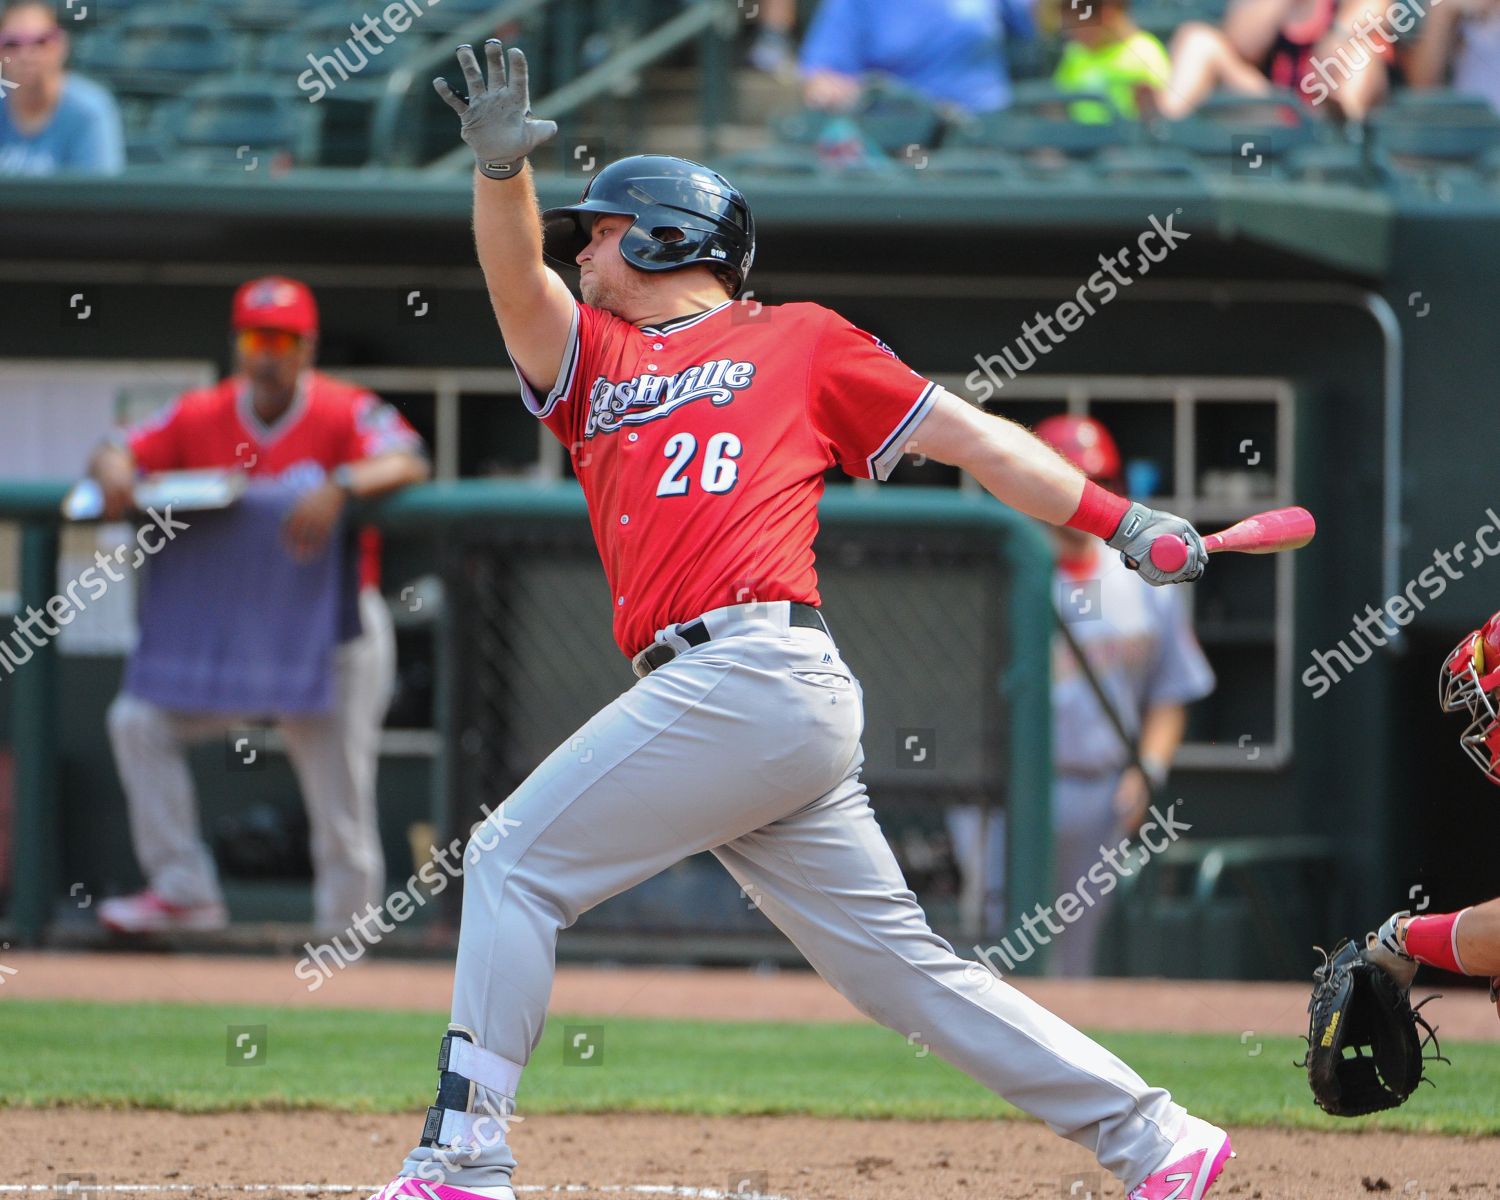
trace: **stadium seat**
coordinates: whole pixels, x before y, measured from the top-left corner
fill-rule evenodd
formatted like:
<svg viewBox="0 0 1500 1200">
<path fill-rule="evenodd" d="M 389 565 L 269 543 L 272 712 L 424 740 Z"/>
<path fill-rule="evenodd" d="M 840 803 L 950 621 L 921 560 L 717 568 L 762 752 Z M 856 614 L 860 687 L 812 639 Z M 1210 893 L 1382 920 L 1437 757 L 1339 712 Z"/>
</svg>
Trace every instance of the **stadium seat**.
<svg viewBox="0 0 1500 1200">
<path fill-rule="evenodd" d="M 373 47 L 379 46 L 379 53 L 366 52 L 357 40 L 351 43 L 350 19 L 347 12 L 318 9 L 304 19 L 268 37 L 262 49 L 257 68 L 269 74 L 288 73 L 294 78 L 310 68 L 311 59 L 334 59 L 326 68 L 326 73 L 338 83 L 335 91 L 352 87 L 356 91 L 368 91 L 371 81 L 381 80 L 415 52 L 424 43 L 421 38 L 411 36 L 415 28 L 385 44 L 375 37 L 366 38 Z M 347 81 L 341 77 L 346 71 L 349 76 Z"/>
<path fill-rule="evenodd" d="M 204 5 L 213 10 L 230 28 L 238 30 L 270 31 L 285 28 L 304 18 L 307 12 L 307 6 L 294 0 L 203 0 Z"/>
<path fill-rule="evenodd" d="M 771 129 L 777 140 L 790 145 L 807 146 L 816 144 L 828 138 L 830 128 L 850 122 L 869 146 L 885 154 L 903 156 L 909 147 L 929 147 L 938 142 L 944 123 L 943 115 L 935 105 L 914 91 L 894 84 L 876 84 L 866 90 L 858 107 L 848 114 L 836 114 L 804 107 L 771 119 Z"/>
<path fill-rule="evenodd" d="M 776 145 L 738 152 L 725 157 L 721 168 L 732 177 L 742 174 L 766 177 L 795 178 L 810 178 L 822 173 L 824 166 L 814 149 L 808 146 L 788 145 Z"/>
<path fill-rule="evenodd" d="M 168 141 L 170 161 L 193 166 L 227 168 L 264 178 L 273 168 L 296 162 L 310 162 L 316 158 L 316 131 L 311 106 L 286 94 L 285 81 L 280 77 L 232 76 L 200 81 L 162 109 L 155 131 Z"/>
<path fill-rule="evenodd" d="M 1143 0 L 1140 4 L 1132 6 L 1131 18 L 1139 28 L 1167 42 L 1179 26 L 1189 21 L 1199 21 L 1220 26 L 1227 8 L 1226 0 Z"/>
<path fill-rule="evenodd" d="M 1151 123 L 1151 137 L 1160 145 L 1181 148 L 1201 157 L 1223 159 L 1227 165 L 1237 156 L 1253 161 L 1251 155 L 1274 161 L 1294 148 L 1327 139 L 1326 127 L 1320 119 L 1309 116 L 1309 110 L 1292 91 L 1278 89 L 1259 97 L 1222 93 L 1209 97 L 1194 114 L 1178 121 L 1160 120 Z"/>
<path fill-rule="evenodd" d="M 1129 145 L 1139 138 L 1139 124 L 1119 118 L 1107 97 L 1099 93 L 1063 91 L 1046 81 L 1018 84 L 1011 107 L 996 112 L 979 115 L 955 126 L 945 145 L 962 148 L 991 148 L 1031 156 L 1054 154 L 1085 157 L 1107 147 Z M 1079 104 L 1087 104 L 1097 112 L 1107 114 L 1111 119 L 1096 123 L 1077 121 L 1070 115 Z"/>
<path fill-rule="evenodd" d="M 1495 111 L 1487 99 L 1481 96 L 1460 92 L 1450 88 L 1423 88 L 1406 87 L 1393 89 L 1387 102 L 1388 107 L 1433 115 L 1442 114 L 1445 119 L 1456 116 L 1473 117 L 1481 119 L 1494 115 Z"/>
<path fill-rule="evenodd" d="M 1091 172 L 1101 180 L 1111 184 L 1144 184 L 1200 181 L 1204 173 L 1200 160 L 1194 155 L 1174 147 L 1128 146 L 1107 148 L 1090 161 Z"/>
<path fill-rule="evenodd" d="M 1500 116 L 1486 107 L 1441 107 L 1435 102 L 1428 106 L 1419 102 L 1394 105 L 1371 112 L 1366 123 L 1367 136 L 1391 161 L 1398 170 L 1422 170 L 1427 167 L 1458 163 L 1478 163 L 1488 151 L 1500 144 Z"/>
<path fill-rule="evenodd" d="M 233 43 L 221 24 L 203 9 L 184 7 L 148 7 L 132 11 L 104 36 L 90 38 L 74 57 L 74 64 L 82 73 L 103 81 L 120 94 L 171 96 L 207 73 L 229 71 L 234 65 Z"/>
<path fill-rule="evenodd" d="M 951 179 L 955 181 L 993 179 L 999 180 L 1013 178 L 1022 173 L 1021 166 L 1013 155 L 995 149 L 948 148 L 932 151 L 924 168 L 935 176 Z"/>
<path fill-rule="evenodd" d="M 1299 182 L 1360 187 L 1376 187 L 1387 183 L 1390 175 L 1389 166 L 1375 149 L 1345 142 L 1310 144 L 1292 148 L 1284 157 L 1283 164 L 1288 177 Z"/>
<path fill-rule="evenodd" d="M 429 8 L 425 8 L 420 23 L 426 32 L 445 32 L 497 9 L 497 0 L 442 0 Z M 419 24 L 414 22 L 413 31 Z"/>
</svg>

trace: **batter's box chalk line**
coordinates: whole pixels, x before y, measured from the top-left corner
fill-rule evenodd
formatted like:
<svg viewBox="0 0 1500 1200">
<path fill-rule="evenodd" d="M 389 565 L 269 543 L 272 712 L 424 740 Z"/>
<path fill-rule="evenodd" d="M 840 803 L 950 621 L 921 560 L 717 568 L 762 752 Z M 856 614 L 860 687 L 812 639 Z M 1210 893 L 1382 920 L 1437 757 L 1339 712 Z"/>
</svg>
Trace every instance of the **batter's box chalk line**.
<svg viewBox="0 0 1500 1200">
<path fill-rule="evenodd" d="M 104 1184 L 79 1182 L 71 1184 L 0 1184 L 0 1195 L 25 1194 L 70 1194 L 91 1199 L 96 1195 L 181 1195 L 209 1190 L 223 1192 L 262 1195 L 288 1195 L 355 1194 L 370 1196 L 386 1185 L 277 1184 L 214 1185 L 210 1184 Z M 514 1186 L 517 1194 L 554 1195 L 596 1193 L 649 1196 L 678 1197 L 687 1200 L 791 1200 L 787 1197 L 768 1193 L 731 1192 L 720 1189 L 647 1184 L 590 1186 L 581 1184 L 543 1185 Z"/>
</svg>

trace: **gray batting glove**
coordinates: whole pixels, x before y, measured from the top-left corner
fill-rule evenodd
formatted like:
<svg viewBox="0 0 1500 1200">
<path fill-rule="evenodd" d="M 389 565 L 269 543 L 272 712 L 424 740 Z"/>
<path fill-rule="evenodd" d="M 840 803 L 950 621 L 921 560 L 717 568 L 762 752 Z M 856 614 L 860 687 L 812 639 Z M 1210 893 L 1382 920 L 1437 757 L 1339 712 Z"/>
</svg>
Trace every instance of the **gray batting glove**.
<svg viewBox="0 0 1500 1200">
<path fill-rule="evenodd" d="M 467 102 L 456 95 L 442 77 L 432 80 L 436 91 L 460 117 L 462 137 L 474 152 L 480 172 L 491 178 L 504 179 L 521 172 L 526 155 L 558 132 L 555 121 L 533 119 L 530 108 L 527 61 L 522 51 L 514 47 L 506 54 L 499 39 L 488 39 L 484 45 L 488 66 L 488 85 L 480 69 L 473 48 L 465 43 L 455 53 L 468 87 Z"/>
<path fill-rule="evenodd" d="M 1107 540 L 1107 544 L 1121 552 L 1122 559 L 1127 567 L 1138 572 L 1145 581 L 1154 586 L 1193 581 L 1201 576 L 1207 564 L 1207 555 L 1199 535 L 1190 522 L 1167 512 L 1154 510 L 1132 502 L 1115 533 Z M 1165 571 L 1154 564 L 1150 556 L 1151 544 L 1159 537 L 1168 533 L 1186 542 L 1187 554 L 1184 564 L 1176 571 Z"/>
<path fill-rule="evenodd" d="M 1408 911 L 1393 913 L 1377 932 L 1367 934 L 1365 952 L 1367 960 L 1379 966 L 1389 974 L 1402 989 L 1409 989 L 1414 978 L 1418 964 L 1405 950 L 1403 937 L 1398 926 L 1399 919 L 1411 916 Z"/>
</svg>

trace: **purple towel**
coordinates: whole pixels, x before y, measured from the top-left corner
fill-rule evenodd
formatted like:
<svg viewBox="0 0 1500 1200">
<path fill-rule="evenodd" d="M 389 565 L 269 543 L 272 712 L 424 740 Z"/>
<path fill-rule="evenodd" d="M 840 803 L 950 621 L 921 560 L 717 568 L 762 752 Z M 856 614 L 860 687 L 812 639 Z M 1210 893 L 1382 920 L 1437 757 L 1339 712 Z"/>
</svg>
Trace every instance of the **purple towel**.
<svg viewBox="0 0 1500 1200">
<path fill-rule="evenodd" d="M 140 640 L 127 666 L 124 687 L 127 693 L 174 711 L 235 713 L 250 716 L 310 715 L 330 712 L 334 701 L 333 658 L 344 623 L 342 593 L 352 590 L 342 529 L 336 531 L 324 553 L 311 563 L 297 563 L 282 545 L 282 522 L 299 495 L 282 484 L 252 484 L 238 503 L 225 510 L 185 514 L 190 526 L 151 559 L 139 606 Z"/>
</svg>

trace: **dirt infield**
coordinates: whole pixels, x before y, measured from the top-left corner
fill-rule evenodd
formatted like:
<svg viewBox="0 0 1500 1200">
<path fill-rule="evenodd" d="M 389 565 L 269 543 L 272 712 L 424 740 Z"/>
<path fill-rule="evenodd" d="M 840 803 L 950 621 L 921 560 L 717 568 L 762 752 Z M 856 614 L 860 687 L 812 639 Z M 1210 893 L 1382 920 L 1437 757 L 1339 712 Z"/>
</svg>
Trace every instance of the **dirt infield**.
<svg viewBox="0 0 1500 1200">
<path fill-rule="evenodd" d="M 521 1197 L 562 1193 L 584 1200 L 626 1195 L 719 1197 L 755 1192 L 796 1200 L 1067 1200 L 1121 1196 L 1120 1186 L 1102 1176 L 1089 1154 L 1030 1122 L 934 1121 L 545 1115 L 519 1120 L 513 1132 Z M 0 1200 L 10 1195 L 63 1196 L 71 1178 L 75 1200 L 109 1197 L 364 1196 L 392 1174 L 420 1125 L 420 1115 L 368 1116 L 328 1113 L 185 1116 L 166 1112 L 0 1109 Z M 446 1011 L 451 975 L 448 965 L 370 961 L 344 971 L 310 994 L 285 959 L 201 958 L 187 955 L 10 953 L 5 998 L 302 1005 Z M 1463 1200 L 1500 1195 L 1500 1138 L 1463 1139 L 1374 1132 L 1328 1134 L 1246 1128 L 1234 1134 L 1240 1154 L 1214 1195 L 1225 1200 L 1339 1200 L 1388 1193 L 1393 1200 Z M 553 995 L 553 1010 L 615 1016 L 834 1021 L 863 1019 L 821 980 L 808 973 L 563 968 Z M 1074 1023 L 1098 1029 L 1295 1033 L 1303 1028 L 1307 990 L 1300 985 L 1119 981 L 1019 981 L 1024 990 Z M 1463 1039 L 1500 1038 L 1500 1023 L 1482 991 L 1446 996 L 1441 1016 L 1445 1034 Z"/>
<path fill-rule="evenodd" d="M 630 1116 L 538 1116 L 514 1128 L 521 1196 L 563 1193 L 588 1200 L 622 1195 L 709 1196 L 755 1191 L 792 1200 L 1054 1200 L 1121 1196 L 1120 1186 L 1102 1177 L 1089 1154 L 1032 1123 L 847 1121 L 783 1118 Z M 270 1114 L 183 1116 L 152 1112 L 0 1111 L 0 1139 L 9 1150 L 0 1183 L 24 1195 L 46 1195 L 76 1176 L 82 1196 L 187 1196 L 210 1200 L 253 1194 L 268 1197 L 351 1195 L 338 1189 L 381 1185 L 394 1170 L 419 1125 L 419 1117 Z M 1395 1200 L 1477 1200 L 1495 1195 L 1500 1172 L 1500 1140 L 1381 1135 L 1337 1136 L 1252 1129 L 1234 1133 L 1240 1158 L 1230 1163 L 1215 1196 L 1230 1200 L 1352 1200 L 1386 1192 Z"/>
</svg>

